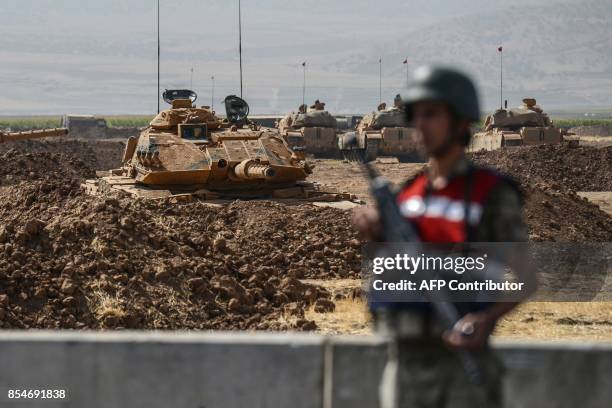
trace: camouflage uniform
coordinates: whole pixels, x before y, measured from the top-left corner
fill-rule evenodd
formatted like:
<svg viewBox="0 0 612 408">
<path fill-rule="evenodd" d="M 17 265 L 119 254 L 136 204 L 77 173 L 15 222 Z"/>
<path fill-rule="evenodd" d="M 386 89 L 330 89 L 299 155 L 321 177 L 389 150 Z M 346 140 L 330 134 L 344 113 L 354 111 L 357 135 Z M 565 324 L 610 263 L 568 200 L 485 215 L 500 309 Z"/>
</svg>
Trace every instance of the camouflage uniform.
<svg viewBox="0 0 612 408">
<path fill-rule="evenodd" d="M 442 344 L 440 338 L 417 337 L 404 339 L 398 338 L 391 342 L 389 349 L 389 358 L 380 387 L 382 408 L 409 408 L 451 407 L 455 408 L 480 407 L 500 407 L 502 403 L 501 394 L 502 366 L 493 353 L 488 349 L 476 354 L 476 358 L 486 383 L 477 387 L 468 380 L 461 364 L 456 355 Z"/>
</svg>

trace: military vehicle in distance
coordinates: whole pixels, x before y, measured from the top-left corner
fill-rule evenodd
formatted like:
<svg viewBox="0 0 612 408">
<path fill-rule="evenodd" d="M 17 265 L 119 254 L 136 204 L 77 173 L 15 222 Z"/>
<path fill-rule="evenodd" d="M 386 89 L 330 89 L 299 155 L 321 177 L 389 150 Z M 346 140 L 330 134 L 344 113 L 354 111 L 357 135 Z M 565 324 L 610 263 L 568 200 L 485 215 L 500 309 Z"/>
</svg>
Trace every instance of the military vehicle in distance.
<svg viewBox="0 0 612 408">
<path fill-rule="evenodd" d="M 68 114 L 63 116 L 61 125 L 66 128 L 70 129 L 73 134 L 76 134 L 83 138 L 105 138 L 107 133 L 108 126 L 105 118 L 92 115 L 82 115 Z"/>
<path fill-rule="evenodd" d="M 53 129 L 48 129 L 36 130 L 17 132 L 4 132 L 0 131 L 0 144 L 9 142 L 13 142 L 27 140 L 44 138 L 49 137 L 59 137 L 67 135 L 69 133 L 68 129 L 64 128 L 55 128 Z"/>
<path fill-rule="evenodd" d="M 569 142 L 573 147 L 578 144 L 579 138 L 565 132 L 554 126 L 552 121 L 549 117 L 536 103 L 535 98 L 524 98 L 522 106 L 512 109 L 499 109 L 487 117 L 484 126 L 484 131 L 475 133 L 468 148 L 469 151 L 488 150 L 494 150 L 504 147 L 544 144 L 558 144 L 564 141 Z"/>
<path fill-rule="evenodd" d="M 94 194 L 122 191 L 138 197 L 189 199 L 195 197 L 206 199 L 227 198 L 296 198 L 326 201 L 352 199 L 351 195 L 324 190 L 317 184 L 305 182 L 312 169 L 300 153 L 292 151 L 274 129 L 262 128 L 248 119 L 249 108 L 247 102 L 236 96 L 229 96 L 224 100 L 227 117 L 221 120 L 208 106 L 195 107 L 196 92 L 184 90 L 165 90 L 163 98 L 172 107 L 159 113 L 139 136 L 128 139 L 122 161 L 122 167 L 111 171 L 99 179 L 87 181 L 84 186 L 87 191 Z"/>
<path fill-rule="evenodd" d="M 337 128 L 340 130 L 355 130 L 358 125 L 363 118 L 363 115 L 349 114 L 351 115 L 336 115 L 335 117 L 337 121 Z"/>
<path fill-rule="evenodd" d="M 325 110 L 325 104 L 317 100 L 311 107 L 309 111 L 305 105 L 300 106 L 297 112 L 291 113 L 282 118 L 278 123 L 277 127 L 282 137 L 292 149 L 303 151 L 308 154 L 314 155 L 318 157 L 325 157 L 330 158 L 339 157 L 338 144 L 338 135 L 342 133 L 338 128 L 338 124 L 335 117 Z"/>
<path fill-rule="evenodd" d="M 403 110 L 396 106 L 386 109 L 383 103 L 378 111 L 365 115 L 358 125 L 354 133 L 339 139 L 339 147 L 345 159 L 353 161 L 373 161 L 379 156 L 394 156 L 400 159 L 415 159 L 419 157 L 419 143 L 418 134 L 416 130 L 407 126 Z"/>
<path fill-rule="evenodd" d="M 114 127 L 109 126 L 105 118 L 99 116 L 89 115 L 79 115 L 69 114 L 63 116 L 61 126 L 69 129 L 73 136 L 83 139 L 95 139 L 118 138 L 124 139 L 137 134 L 140 129 L 132 126 L 122 127 Z"/>
</svg>

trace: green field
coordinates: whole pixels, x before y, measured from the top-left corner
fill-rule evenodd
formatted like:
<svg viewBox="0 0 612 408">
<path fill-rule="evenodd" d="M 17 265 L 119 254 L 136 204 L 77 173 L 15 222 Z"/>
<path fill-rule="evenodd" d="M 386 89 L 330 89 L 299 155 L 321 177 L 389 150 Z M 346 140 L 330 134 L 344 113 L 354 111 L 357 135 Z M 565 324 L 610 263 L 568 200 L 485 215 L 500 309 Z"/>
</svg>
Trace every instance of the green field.
<svg viewBox="0 0 612 408">
<path fill-rule="evenodd" d="M 119 116 L 103 116 L 106 120 L 109 127 L 143 127 L 149 125 L 154 116 L 140 115 L 123 115 Z"/>
<path fill-rule="evenodd" d="M 11 129 L 12 131 L 16 131 L 32 129 L 55 128 L 60 127 L 61 123 L 61 116 L 33 116 L 31 117 L 0 117 L 0 129 Z"/>
<path fill-rule="evenodd" d="M 612 119 L 557 119 L 553 118 L 553 122 L 557 127 L 564 128 L 569 128 L 581 126 L 605 126 L 612 127 Z"/>
<path fill-rule="evenodd" d="M 55 128 L 61 126 L 61 116 L 21 116 L 19 117 L 0 117 L 0 129 L 9 129 L 16 131 L 34 129 Z M 149 124 L 154 116 L 140 115 L 122 115 L 118 116 L 103 116 L 106 120 L 109 127 L 143 127 Z"/>
<path fill-rule="evenodd" d="M 35 116 L 25 117 L 0 117 L 0 129 L 9 129 L 16 131 L 32 129 L 55 128 L 61 125 L 61 116 Z M 103 116 L 106 120 L 109 127 L 143 127 L 149 124 L 154 116 L 142 115 L 116 115 L 112 116 Z M 579 119 L 557 118 L 553 118 L 555 125 L 561 128 L 569 128 L 581 126 L 612 126 L 612 119 Z M 480 124 L 481 127 L 484 123 L 484 119 Z"/>
</svg>

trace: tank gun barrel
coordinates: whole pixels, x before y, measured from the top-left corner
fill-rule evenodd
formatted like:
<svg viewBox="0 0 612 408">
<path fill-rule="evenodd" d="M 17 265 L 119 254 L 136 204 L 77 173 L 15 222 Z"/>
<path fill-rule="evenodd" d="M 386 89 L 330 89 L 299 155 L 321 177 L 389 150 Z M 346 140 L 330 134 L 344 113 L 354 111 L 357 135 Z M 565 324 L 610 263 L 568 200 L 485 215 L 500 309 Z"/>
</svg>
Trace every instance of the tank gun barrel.
<svg viewBox="0 0 612 408">
<path fill-rule="evenodd" d="M 235 175 L 240 179 L 246 180 L 261 179 L 269 179 L 273 178 L 276 174 L 276 172 L 272 166 L 265 164 L 252 160 L 245 160 L 235 166 L 234 171 Z"/>
<path fill-rule="evenodd" d="M 59 137 L 67 135 L 70 131 L 66 128 L 57 128 L 53 129 L 49 129 L 35 130 L 19 132 L 12 132 L 6 133 L 0 132 L 0 143 L 11 142 L 25 140 L 36 139 L 48 137 Z"/>
</svg>

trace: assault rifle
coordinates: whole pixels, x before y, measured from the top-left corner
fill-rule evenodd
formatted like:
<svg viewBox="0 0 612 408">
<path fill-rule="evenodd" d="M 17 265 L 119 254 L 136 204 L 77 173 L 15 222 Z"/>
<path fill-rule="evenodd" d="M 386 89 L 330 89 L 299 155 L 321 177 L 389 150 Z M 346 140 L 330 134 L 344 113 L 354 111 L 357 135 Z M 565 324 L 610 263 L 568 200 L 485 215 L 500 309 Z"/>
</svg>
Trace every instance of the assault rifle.
<svg viewBox="0 0 612 408">
<path fill-rule="evenodd" d="M 376 201 L 383 230 L 383 241 L 391 243 L 409 242 L 413 245 L 419 246 L 420 239 L 414 227 L 404 219 L 397 204 L 395 196 L 391 190 L 389 181 L 378 173 L 373 164 L 363 160 L 362 163 L 370 182 L 370 191 Z M 445 296 L 444 292 L 440 290 L 434 295 L 428 291 L 421 291 L 422 295 L 430 302 L 433 308 L 449 329 L 453 329 L 461 317 L 454 304 L 449 301 L 449 296 Z M 466 350 L 458 350 L 457 354 L 470 381 L 477 385 L 483 385 L 483 378 L 481 370 L 473 353 Z M 474 327 L 469 327 L 463 330 L 463 335 L 473 335 Z"/>
</svg>

